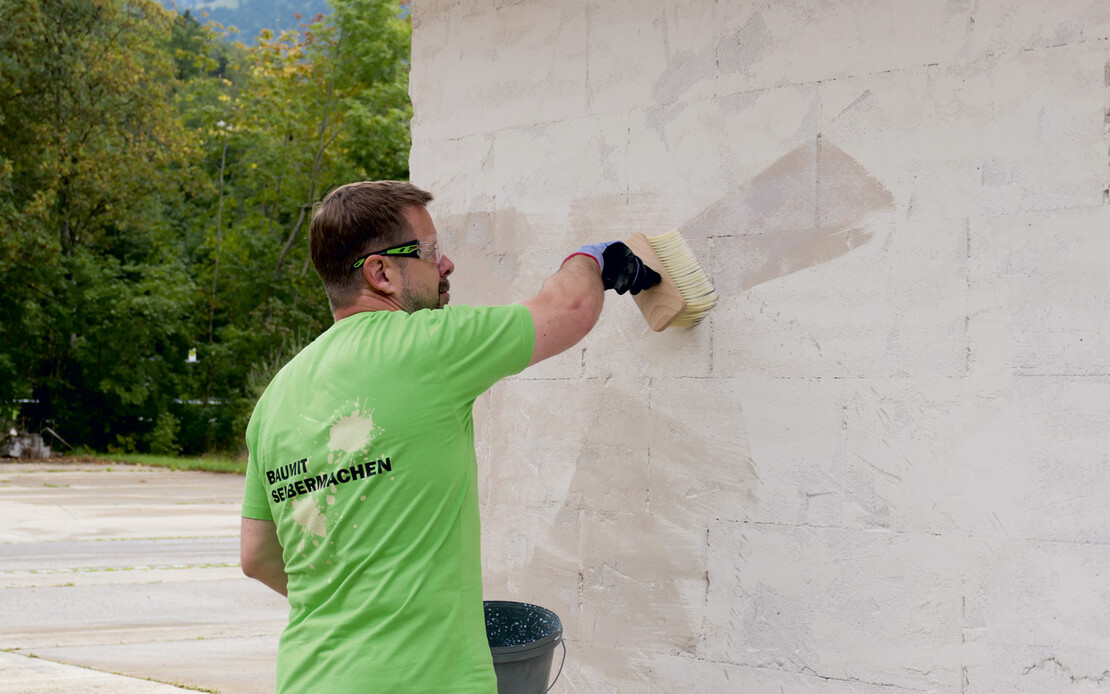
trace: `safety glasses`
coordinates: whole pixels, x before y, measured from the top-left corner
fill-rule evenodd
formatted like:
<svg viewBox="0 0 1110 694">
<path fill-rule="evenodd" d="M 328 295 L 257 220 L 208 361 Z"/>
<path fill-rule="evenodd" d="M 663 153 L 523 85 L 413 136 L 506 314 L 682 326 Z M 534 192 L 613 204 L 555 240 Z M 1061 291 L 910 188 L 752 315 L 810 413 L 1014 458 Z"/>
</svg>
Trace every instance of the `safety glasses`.
<svg viewBox="0 0 1110 694">
<path fill-rule="evenodd" d="M 385 249 L 370 253 L 353 263 L 350 269 L 359 269 L 369 257 L 377 255 L 393 257 L 407 257 L 423 259 L 438 264 L 442 257 L 437 238 L 433 237 L 431 241 L 422 241 L 414 240 Z"/>
</svg>

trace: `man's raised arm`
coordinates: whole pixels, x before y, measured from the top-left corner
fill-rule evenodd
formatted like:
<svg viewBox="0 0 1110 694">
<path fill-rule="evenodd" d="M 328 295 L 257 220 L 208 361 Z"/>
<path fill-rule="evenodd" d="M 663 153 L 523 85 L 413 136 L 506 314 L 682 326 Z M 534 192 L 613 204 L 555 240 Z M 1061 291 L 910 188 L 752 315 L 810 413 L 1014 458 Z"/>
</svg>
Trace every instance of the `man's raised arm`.
<svg viewBox="0 0 1110 694">
<path fill-rule="evenodd" d="M 635 294 L 660 282 L 660 276 L 648 267 L 623 243 L 618 241 L 584 246 L 567 258 L 558 271 L 547 280 L 538 295 L 523 302 L 532 314 L 536 332 L 535 348 L 529 366 L 564 351 L 577 343 L 594 327 L 601 313 L 604 290 L 613 289 L 621 294 L 628 292 Z"/>
</svg>

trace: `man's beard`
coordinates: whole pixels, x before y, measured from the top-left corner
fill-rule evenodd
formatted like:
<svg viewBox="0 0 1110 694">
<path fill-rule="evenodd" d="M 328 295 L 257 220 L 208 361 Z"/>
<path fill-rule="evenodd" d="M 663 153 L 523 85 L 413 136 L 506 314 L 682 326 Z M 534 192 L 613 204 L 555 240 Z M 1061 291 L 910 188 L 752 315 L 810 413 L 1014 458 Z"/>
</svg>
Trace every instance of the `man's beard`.
<svg viewBox="0 0 1110 694">
<path fill-rule="evenodd" d="M 443 278 L 437 287 L 437 293 L 432 297 L 422 296 L 407 282 L 401 292 L 400 301 L 402 309 L 410 314 L 423 309 L 439 309 L 444 307 L 448 300 L 441 300 L 443 293 L 449 291 L 449 282 Z"/>
</svg>

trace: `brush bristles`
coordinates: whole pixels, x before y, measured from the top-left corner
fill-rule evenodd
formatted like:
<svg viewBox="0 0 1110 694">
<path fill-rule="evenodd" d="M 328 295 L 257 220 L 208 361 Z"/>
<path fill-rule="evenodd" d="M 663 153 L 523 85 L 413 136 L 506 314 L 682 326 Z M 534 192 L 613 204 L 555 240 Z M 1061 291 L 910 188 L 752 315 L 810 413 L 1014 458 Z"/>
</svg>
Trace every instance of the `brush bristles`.
<svg viewBox="0 0 1110 694">
<path fill-rule="evenodd" d="M 698 324 L 707 312 L 716 305 L 718 297 L 709 279 L 681 234 L 676 230 L 657 236 L 647 238 L 648 242 L 676 284 L 680 293 L 687 304 L 686 309 L 675 318 L 670 326 L 692 326 Z"/>
</svg>

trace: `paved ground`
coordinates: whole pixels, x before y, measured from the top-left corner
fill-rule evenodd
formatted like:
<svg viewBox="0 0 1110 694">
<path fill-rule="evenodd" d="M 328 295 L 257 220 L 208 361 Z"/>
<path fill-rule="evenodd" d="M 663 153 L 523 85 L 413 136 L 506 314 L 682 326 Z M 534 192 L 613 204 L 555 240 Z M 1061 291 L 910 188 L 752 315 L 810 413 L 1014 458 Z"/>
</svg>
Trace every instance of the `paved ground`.
<svg viewBox="0 0 1110 694">
<path fill-rule="evenodd" d="M 104 692 L 114 694 L 166 694 L 187 688 L 229 694 L 272 693 L 277 639 L 286 617 L 285 599 L 241 575 L 238 563 L 239 502 L 243 481 L 241 476 L 175 471 L 128 466 L 39 462 L 35 463 L 0 463 L 0 694 Z"/>
</svg>

